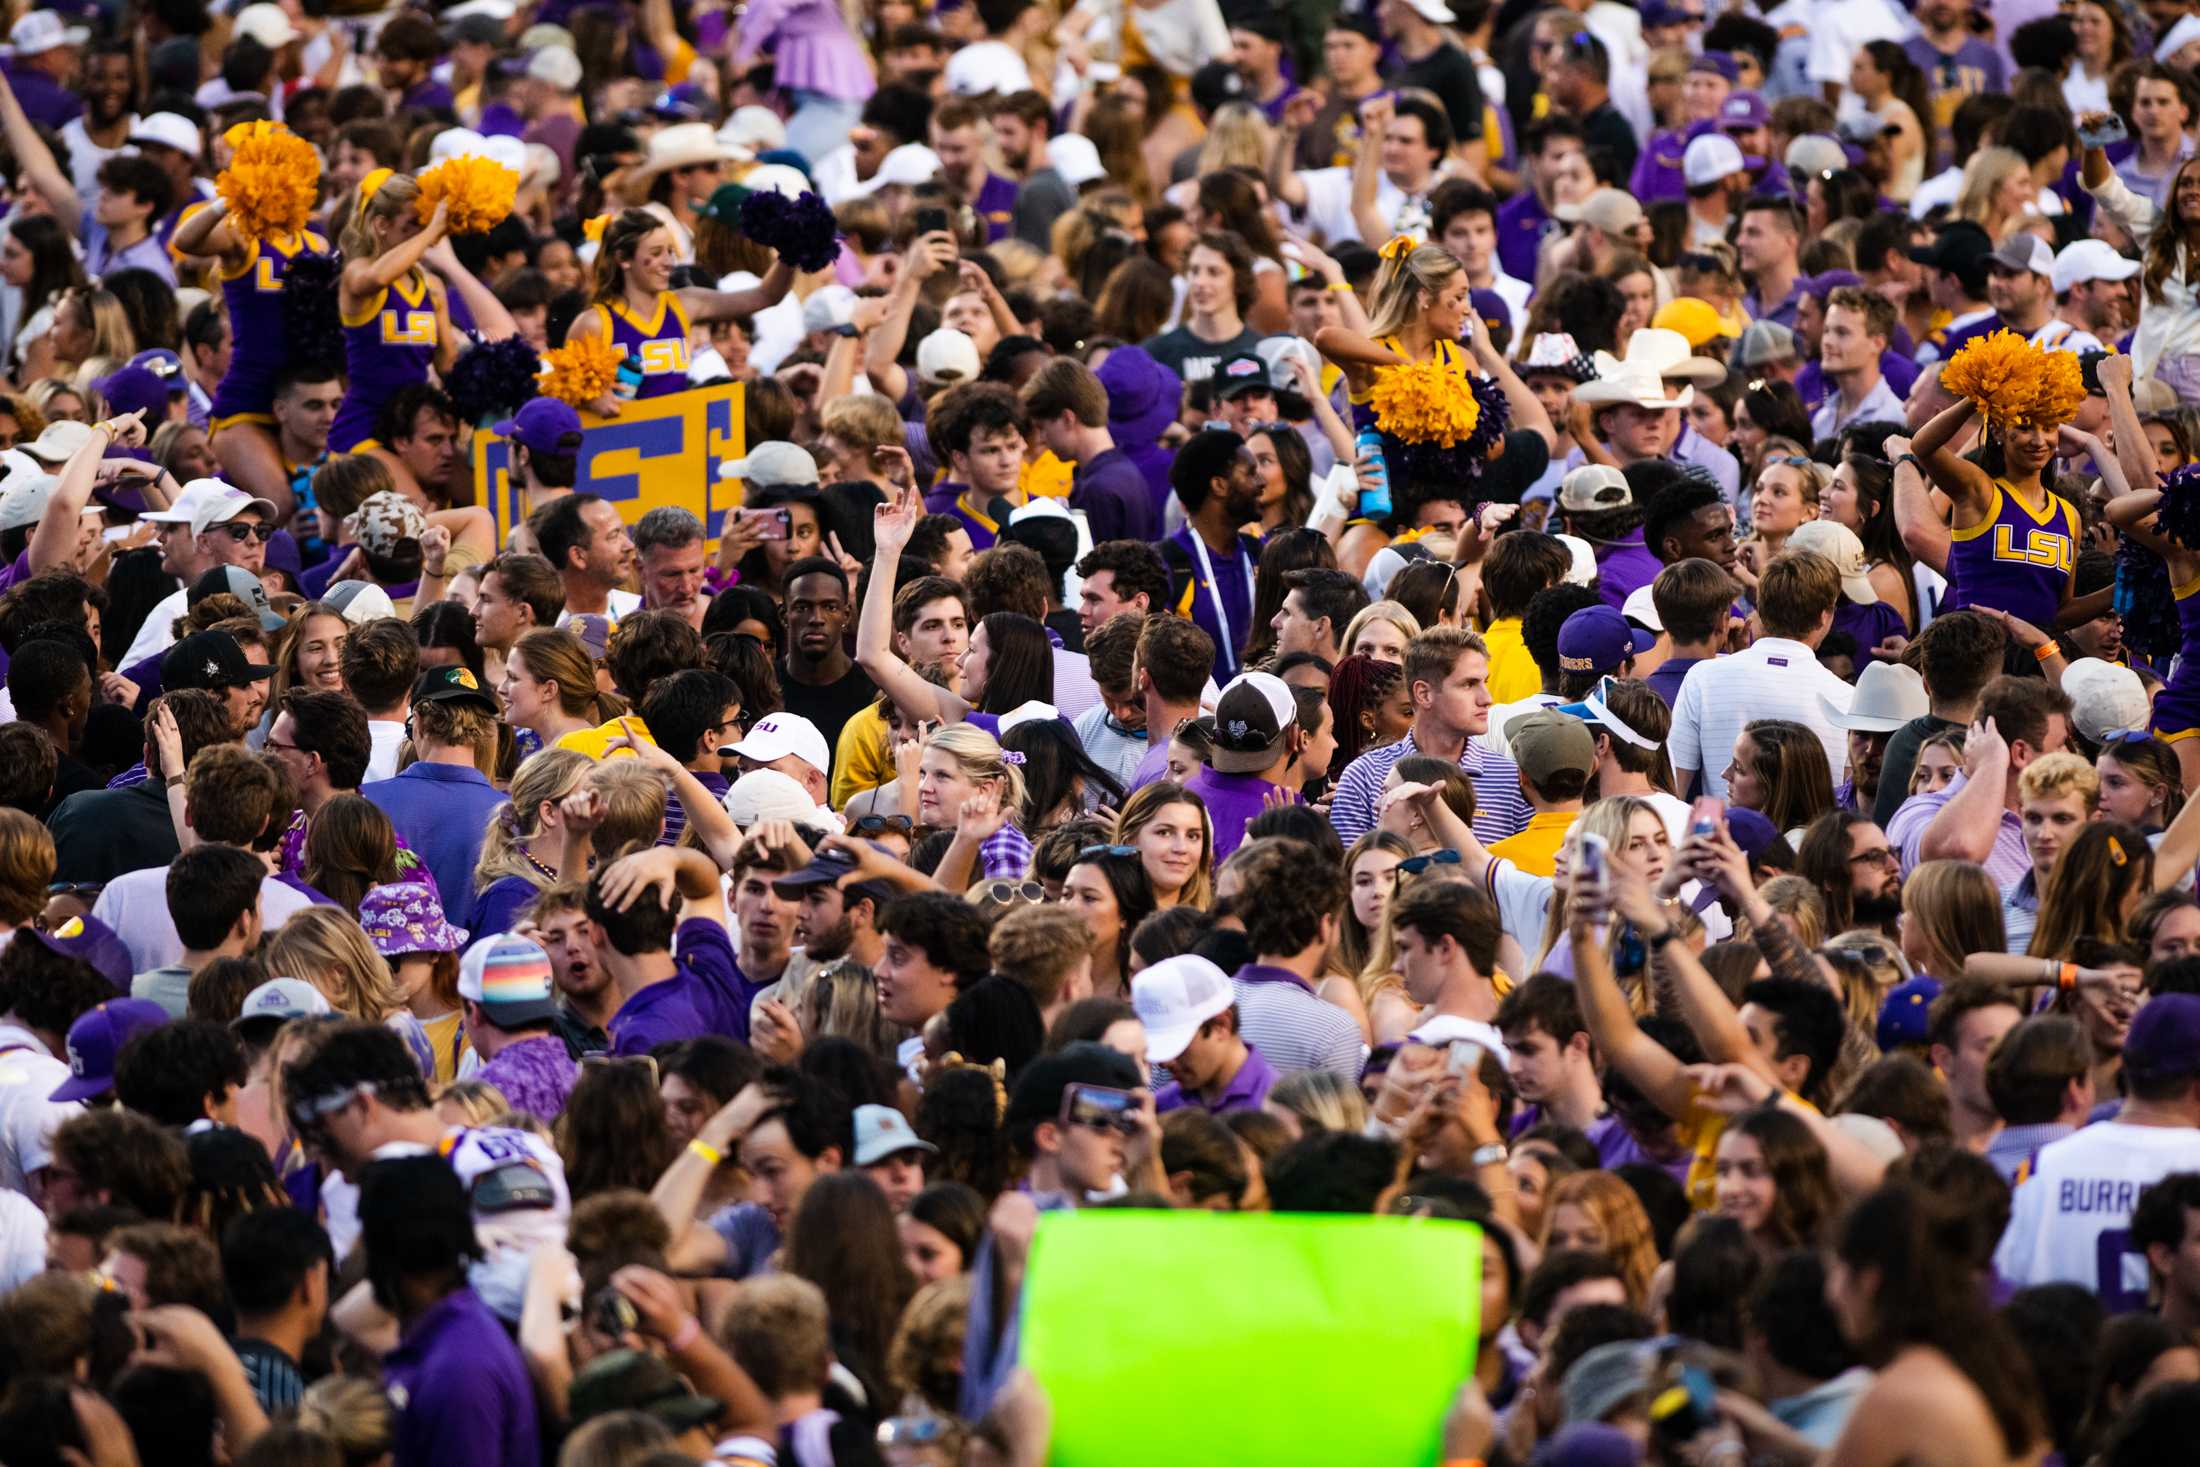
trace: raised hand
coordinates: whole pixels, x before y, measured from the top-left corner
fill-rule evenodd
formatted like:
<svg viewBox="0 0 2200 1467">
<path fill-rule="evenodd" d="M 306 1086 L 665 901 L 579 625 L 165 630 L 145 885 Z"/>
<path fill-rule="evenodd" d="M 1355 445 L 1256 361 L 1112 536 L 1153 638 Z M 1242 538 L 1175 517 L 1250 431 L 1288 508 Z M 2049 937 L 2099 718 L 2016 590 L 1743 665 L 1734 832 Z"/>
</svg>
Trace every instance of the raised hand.
<svg viewBox="0 0 2200 1467">
<path fill-rule="evenodd" d="M 878 556 L 883 563 L 890 556 L 897 560 L 905 549 L 924 513 L 922 501 L 913 486 L 898 488 L 894 497 L 874 508 L 874 534 Z"/>
</svg>

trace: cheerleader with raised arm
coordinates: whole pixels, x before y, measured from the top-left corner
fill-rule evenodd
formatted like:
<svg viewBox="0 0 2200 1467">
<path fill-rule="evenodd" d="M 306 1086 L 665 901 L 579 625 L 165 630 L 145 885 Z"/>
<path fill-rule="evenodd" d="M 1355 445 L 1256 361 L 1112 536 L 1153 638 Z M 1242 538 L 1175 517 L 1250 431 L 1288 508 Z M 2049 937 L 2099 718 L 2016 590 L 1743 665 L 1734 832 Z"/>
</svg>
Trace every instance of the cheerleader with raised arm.
<svg viewBox="0 0 2200 1467">
<path fill-rule="evenodd" d="M 670 287 L 679 252 L 671 230 L 659 217 L 640 209 L 627 209 L 612 217 L 604 227 L 594 267 L 591 305 L 574 319 L 567 340 L 609 341 L 628 361 L 617 396 L 648 398 L 685 390 L 689 385 L 690 344 L 695 326 L 742 316 L 769 306 L 784 296 L 794 276 L 785 262 L 774 262 L 759 284 L 747 290 L 730 292 L 698 287 Z M 599 415 L 616 415 L 616 397 L 610 393 L 586 405 Z"/>
</svg>

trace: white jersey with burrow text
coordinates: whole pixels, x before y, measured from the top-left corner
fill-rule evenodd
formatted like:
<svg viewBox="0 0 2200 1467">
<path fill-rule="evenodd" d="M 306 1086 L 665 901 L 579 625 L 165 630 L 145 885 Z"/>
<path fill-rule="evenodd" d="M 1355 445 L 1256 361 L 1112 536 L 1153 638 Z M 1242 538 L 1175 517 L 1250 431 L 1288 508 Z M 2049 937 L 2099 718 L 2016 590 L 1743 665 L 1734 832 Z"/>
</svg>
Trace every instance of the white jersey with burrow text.
<svg viewBox="0 0 2200 1467">
<path fill-rule="evenodd" d="M 1994 1258 L 1997 1275 L 2015 1288 L 2055 1282 L 2074 1283 L 2094 1292 L 2110 1312 L 2130 1312 L 2146 1307 L 2149 1269 L 2144 1255 L 2131 1246 L 2128 1228 L 2139 1195 L 2146 1187 L 2172 1173 L 2200 1168 L 2200 1130 L 2109 1121 L 2086 1127 L 2041 1149 L 2032 1172 L 2015 1190 L 2012 1215 Z"/>
</svg>

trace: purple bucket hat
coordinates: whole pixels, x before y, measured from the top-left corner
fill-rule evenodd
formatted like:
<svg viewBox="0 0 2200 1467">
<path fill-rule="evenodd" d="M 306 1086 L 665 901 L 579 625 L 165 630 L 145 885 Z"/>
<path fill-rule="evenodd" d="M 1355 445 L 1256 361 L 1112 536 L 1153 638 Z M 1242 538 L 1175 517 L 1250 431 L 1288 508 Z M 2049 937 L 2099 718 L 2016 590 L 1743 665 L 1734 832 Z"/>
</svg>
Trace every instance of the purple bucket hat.
<svg viewBox="0 0 2200 1467">
<path fill-rule="evenodd" d="M 1111 350 L 1096 374 L 1109 397 L 1109 427 L 1119 443 L 1132 447 L 1155 442 L 1179 412 L 1183 385 L 1179 376 L 1138 347 L 1126 346 Z"/>
<path fill-rule="evenodd" d="M 457 952 L 466 944 L 467 932 L 448 923 L 434 887 L 426 881 L 405 881 L 372 887 L 363 897 L 358 914 L 359 923 L 377 952 L 386 958 L 421 952 Z"/>
</svg>

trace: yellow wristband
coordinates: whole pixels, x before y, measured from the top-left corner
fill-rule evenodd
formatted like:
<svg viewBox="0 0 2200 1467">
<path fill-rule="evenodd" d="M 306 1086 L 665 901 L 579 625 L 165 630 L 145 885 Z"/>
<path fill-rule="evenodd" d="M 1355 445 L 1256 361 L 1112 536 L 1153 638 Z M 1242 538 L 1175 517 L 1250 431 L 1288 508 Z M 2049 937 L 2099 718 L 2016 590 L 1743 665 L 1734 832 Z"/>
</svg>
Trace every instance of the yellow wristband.
<svg viewBox="0 0 2200 1467">
<path fill-rule="evenodd" d="M 2037 661 L 2044 663 L 2059 655 L 2061 650 L 2058 643 L 2050 639 L 2035 649 L 2034 655 Z"/>
<path fill-rule="evenodd" d="M 1328 291 L 1343 293 L 1350 293 L 1355 289 L 1349 281 L 1330 282 L 1327 287 Z"/>
<path fill-rule="evenodd" d="M 698 1137 L 690 1141 L 686 1149 L 714 1166 L 721 1164 L 724 1159 L 723 1152 Z"/>
</svg>

